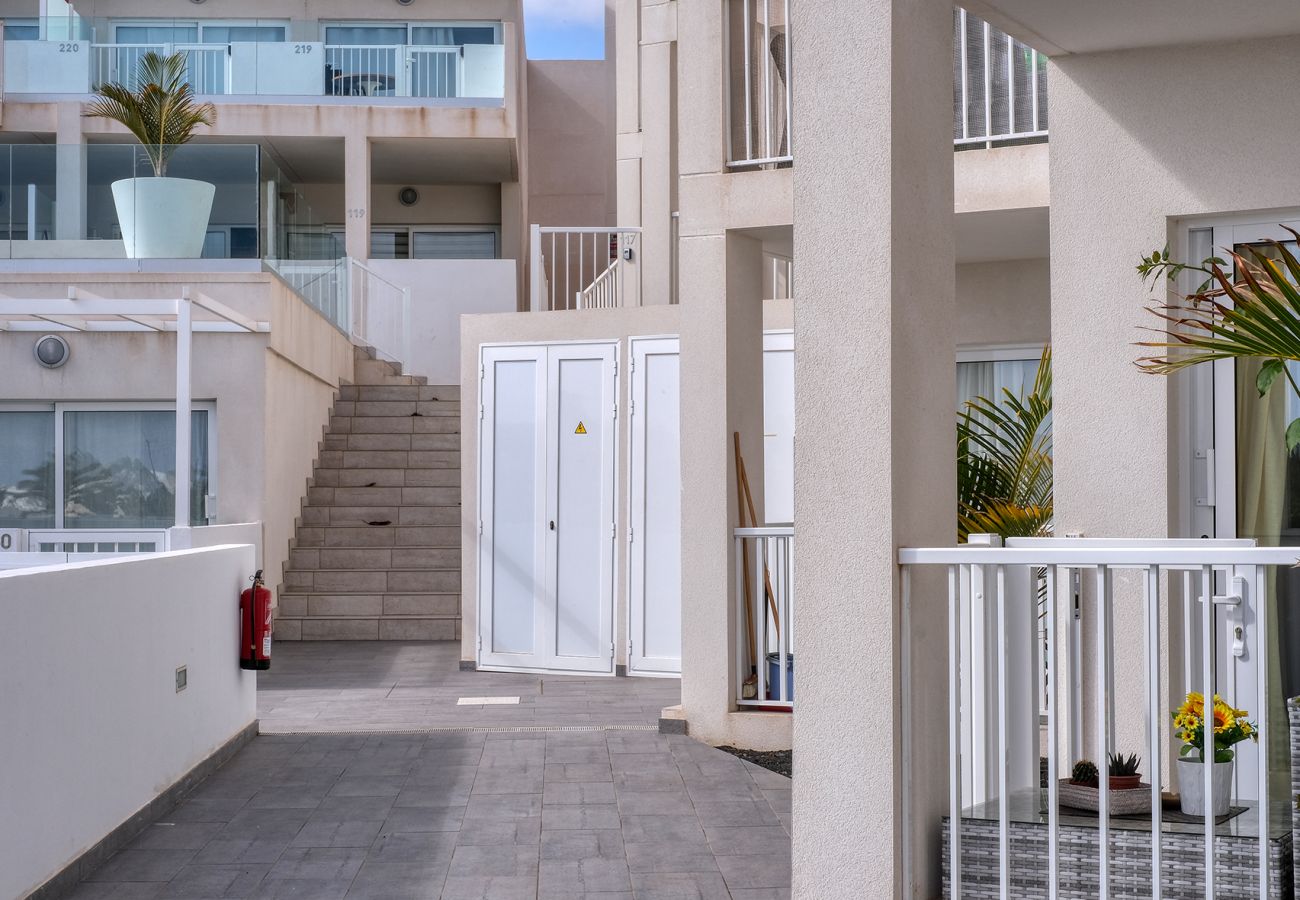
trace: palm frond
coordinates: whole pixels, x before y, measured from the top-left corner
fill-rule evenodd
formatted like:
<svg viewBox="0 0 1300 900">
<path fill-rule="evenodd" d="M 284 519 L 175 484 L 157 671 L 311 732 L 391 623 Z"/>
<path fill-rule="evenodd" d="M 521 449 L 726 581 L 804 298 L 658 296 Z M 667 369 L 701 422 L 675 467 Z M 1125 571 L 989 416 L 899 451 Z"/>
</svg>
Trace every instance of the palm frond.
<svg viewBox="0 0 1300 900">
<path fill-rule="evenodd" d="M 1050 421 L 1052 407 L 1051 350 L 1045 350 L 1029 392 L 1022 398 L 1006 389 L 1000 399 L 978 398 L 968 402 L 957 418 L 958 494 L 958 538 L 964 542 L 971 533 L 995 533 L 1005 537 L 1041 535 L 1051 531 L 1053 497 Z"/>
<path fill-rule="evenodd" d="M 1137 366 L 1150 374 L 1166 375 L 1208 362 L 1231 359 L 1257 359 L 1266 363 L 1257 383 L 1261 397 L 1271 389 L 1281 374 L 1299 396 L 1300 388 L 1285 364 L 1300 361 L 1300 291 L 1295 284 L 1300 278 L 1300 261 L 1281 241 L 1268 241 L 1261 247 L 1249 246 L 1244 253 L 1231 252 L 1233 278 L 1225 270 L 1226 263 L 1216 258 L 1206 262 L 1212 279 L 1196 291 L 1170 302 L 1155 304 L 1148 309 L 1160 322 L 1152 329 L 1162 339 L 1140 342 L 1136 345 L 1159 353 L 1138 358 Z M 1300 418 L 1287 431 L 1288 452 L 1300 441 Z M 1300 233 L 1287 229 L 1300 240 Z"/>
<path fill-rule="evenodd" d="M 177 147 L 190 141 L 199 126 L 211 126 L 215 119 L 215 107 L 210 103 L 198 103 L 186 75 L 187 62 L 185 54 L 177 53 L 165 56 L 152 51 L 141 56 L 136 73 L 136 88 L 118 82 L 98 86 L 97 97 L 87 105 L 84 116 L 116 120 L 139 140 L 157 176 L 165 175 L 167 163 Z"/>
</svg>

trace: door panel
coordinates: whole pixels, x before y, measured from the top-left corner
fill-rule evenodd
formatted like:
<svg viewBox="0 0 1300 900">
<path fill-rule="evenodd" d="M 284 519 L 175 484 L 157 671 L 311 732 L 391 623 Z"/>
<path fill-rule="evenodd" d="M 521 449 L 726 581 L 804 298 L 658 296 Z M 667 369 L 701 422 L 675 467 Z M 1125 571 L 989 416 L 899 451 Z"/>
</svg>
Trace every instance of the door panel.
<svg viewBox="0 0 1300 900">
<path fill-rule="evenodd" d="M 788 523 L 794 520 L 793 470 L 794 462 L 794 337 L 792 332 L 772 332 L 764 335 L 764 506 L 767 523 Z"/>
<path fill-rule="evenodd" d="M 630 463 L 630 644 L 629 671 L 639 674 L 678 674 L 681 666 L 681 574 L 680 405 L 679 344 L 677 338 L 631 340 L 632 378 L 631 458 Z"/>
<path fill-rule="evenodd" d="M 548 427 L 550 432 L 551 514 L 555 529 L 547 529 L 554 550 L 548 549 L 548 559 L 554 560 L 554 574 L 547 582 L 554 585 L 553 664 L 560 668 L 612 671 L 612 609 L 614 516 L 613 466 L 614 346 L 549 347 Z"/>
<path fill-rule="evenodd" d="M 480 544 L 482 662 L 503 665 L 525 664 L 541 650 L 543 611 L 538 603 L 545 572 L 543 563 L 546 539 L 541 520 L 545 511 L 545 354 L 542 348 L 494 348 L 485 351 L 482 392 L 483 420 L 480 463 L 481 503 L 484 526 Z"/>
</svg>

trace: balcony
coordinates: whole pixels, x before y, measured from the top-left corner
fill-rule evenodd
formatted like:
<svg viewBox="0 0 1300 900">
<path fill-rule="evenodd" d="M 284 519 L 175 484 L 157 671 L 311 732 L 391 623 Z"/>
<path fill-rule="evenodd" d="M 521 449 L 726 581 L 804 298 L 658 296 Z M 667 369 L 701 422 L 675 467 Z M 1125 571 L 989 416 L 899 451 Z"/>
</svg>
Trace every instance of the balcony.
<svg viewBox="0 0 1300 900">
<path fill-rule="evenodd" d="M 728 89 L 728 169 L 779 168 L 793 163 L 792 61 L 791 0 L 727 0 L 725 55 L 730 75 Z M 959 151 L 1047 140 L 1047 57 L 963 9 L 954 8 L 954 146 Z"/>
<path fill-rule="evenodd" d="M 41 20 L 10 19 L 5 21 L 4 86 L 6 94 L 86 94 L 104 82 L 132 83 L 142 55 L 183 53 L 195 92 L 206 97 L 274 97 L 279 102 L 364 97 L 465 105 L 499 104 L 505 98 L 505 52 L 501 24 L 377 23 L 365 26 L 337 25 L 317 21 L 263 20 L 150 20 L 64 18 Z"/>
</svg>

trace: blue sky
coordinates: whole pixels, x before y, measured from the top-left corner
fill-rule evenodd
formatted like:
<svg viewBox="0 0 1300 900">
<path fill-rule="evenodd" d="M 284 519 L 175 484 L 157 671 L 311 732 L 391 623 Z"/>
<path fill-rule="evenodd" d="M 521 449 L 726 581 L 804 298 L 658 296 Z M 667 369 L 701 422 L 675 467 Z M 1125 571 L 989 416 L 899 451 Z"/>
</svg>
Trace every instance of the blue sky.
<svg viewBox="0 0 1300 900">
<path fill-rule="evenodd" d="M 604 0 L 524 0 L 527 50 L 530 59 L 599 59 L 604 57 Z"/>
</svg>

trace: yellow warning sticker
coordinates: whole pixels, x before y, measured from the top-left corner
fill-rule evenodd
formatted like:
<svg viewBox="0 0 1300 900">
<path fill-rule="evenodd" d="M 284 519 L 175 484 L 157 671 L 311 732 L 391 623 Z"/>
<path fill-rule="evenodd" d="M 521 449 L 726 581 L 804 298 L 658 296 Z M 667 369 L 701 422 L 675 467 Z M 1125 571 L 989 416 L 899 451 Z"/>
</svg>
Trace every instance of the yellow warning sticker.
<svg viewBox="0 0 1300 900">
<path fill-rule="evenodd" d="M 583 422 L 581 420 L 575 429 L 574 433 L 578 435 L 584 435 L 588 433 Z"/>
</svg>

